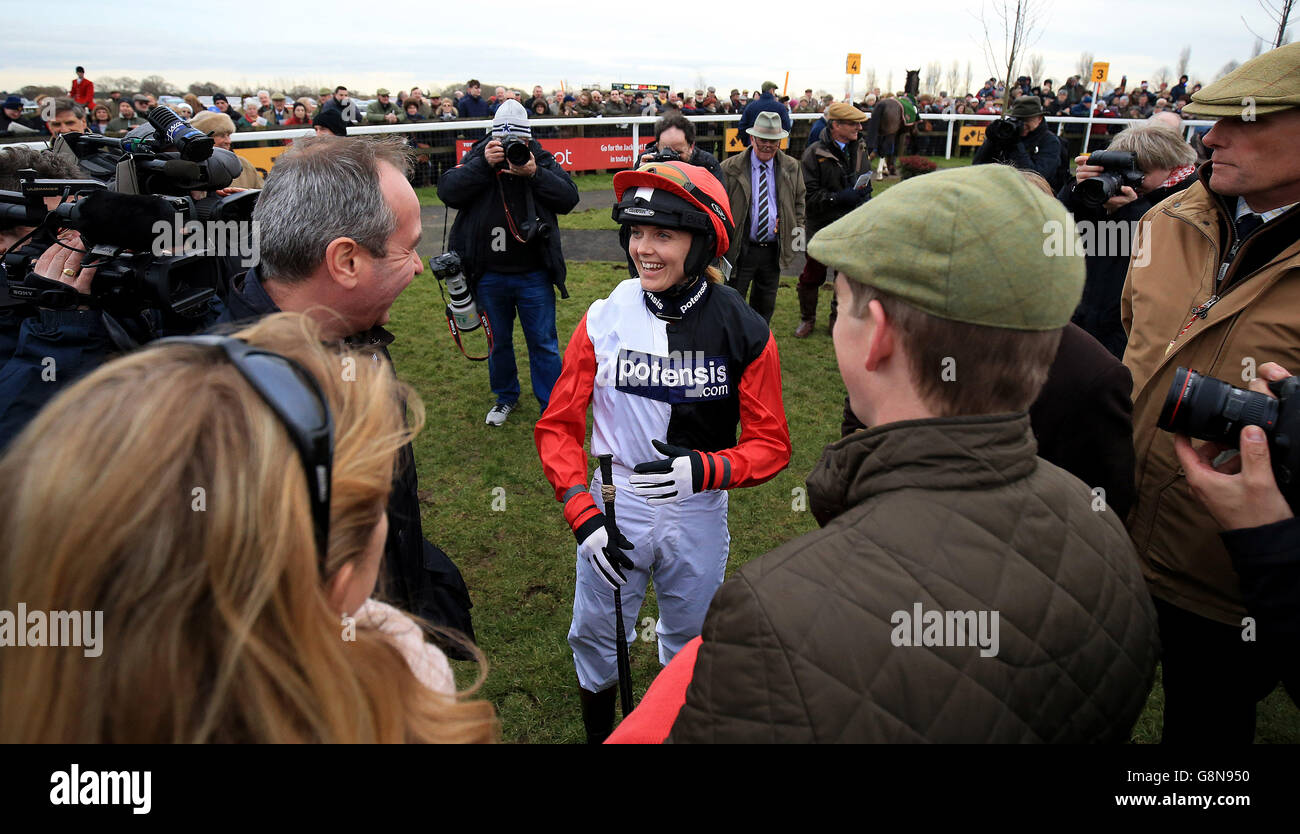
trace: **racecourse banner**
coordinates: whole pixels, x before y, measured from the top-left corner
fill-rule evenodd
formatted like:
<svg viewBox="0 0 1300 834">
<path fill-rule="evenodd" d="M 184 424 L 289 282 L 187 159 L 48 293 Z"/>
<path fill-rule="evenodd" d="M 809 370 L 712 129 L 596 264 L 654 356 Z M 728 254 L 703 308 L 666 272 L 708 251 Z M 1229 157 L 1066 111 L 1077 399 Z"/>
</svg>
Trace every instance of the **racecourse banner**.
<svg viewBox="0 0 1300 834">
<path fill-rule="evenodd" d="M 565 170 L 574 171 L 631 168 L 635 160 L 632 136 L 547 139 L 538 140 L 542 147 L 553 154 L 558 162 Z M 457 164 L 461 163 L 464 157 L 478 140 L 458 140 L 457 145 Z M 652 133 L 640 140 L 639 152 L 654 138 Z"/>
</svg>

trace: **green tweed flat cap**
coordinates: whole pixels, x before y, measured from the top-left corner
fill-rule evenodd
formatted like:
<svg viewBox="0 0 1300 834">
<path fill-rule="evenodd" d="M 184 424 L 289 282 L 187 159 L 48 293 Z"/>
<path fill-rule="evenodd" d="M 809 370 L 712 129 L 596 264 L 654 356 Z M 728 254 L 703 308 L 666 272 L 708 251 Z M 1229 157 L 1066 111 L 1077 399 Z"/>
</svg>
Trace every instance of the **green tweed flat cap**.
<svg viewBox="0 0 1300 834">
<path fill-rule="evenodd" d="M 1248 61 L 1227 75 L 1193 94 L 1191 103 L 1183 108 L 1183 112 L 1198 117 L 1240 117 L 1251 112 L 1261 115 L 1300 107 L 1300 41 L 1264 53 Z M 1253 111 L 1248 108 L 1253 101 Z"/>
<path fill-rule="evenodd" d="M 1082 255 L 1055 254 L 1078 249 L 1064 244 L 1064 237 L 1076 235 L 1073 219 L 1059 202 L 1032 185 L 1021 173 L 1008 166 L 992 164 L 937 171 L 903 181 L 818 232 L 808 244 L 808 255 L 851 279 L 876 288 L 935 317 L 984 326 L 1030 331 L 1046 331 L 1065 327 L 1080 302 L 1085 279 L 1085 264 Z"/>
</svg>

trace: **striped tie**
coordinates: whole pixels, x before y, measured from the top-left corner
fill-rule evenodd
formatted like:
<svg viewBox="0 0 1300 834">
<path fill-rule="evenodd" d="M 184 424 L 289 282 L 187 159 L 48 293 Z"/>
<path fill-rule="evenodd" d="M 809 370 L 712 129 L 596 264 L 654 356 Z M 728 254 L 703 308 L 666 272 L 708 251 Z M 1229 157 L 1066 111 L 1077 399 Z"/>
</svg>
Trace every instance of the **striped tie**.
<svg viewBox="0 0 1300 834">
<path fill-rule="evenodd" d="M 759 186 L 757 199 L 756 222 L 756 233 L 755 238 L 759 243 L 767 242 L 770 237 L 769 196 L 768 163 L 760 163 L 759 180 Z"/>
</svg>

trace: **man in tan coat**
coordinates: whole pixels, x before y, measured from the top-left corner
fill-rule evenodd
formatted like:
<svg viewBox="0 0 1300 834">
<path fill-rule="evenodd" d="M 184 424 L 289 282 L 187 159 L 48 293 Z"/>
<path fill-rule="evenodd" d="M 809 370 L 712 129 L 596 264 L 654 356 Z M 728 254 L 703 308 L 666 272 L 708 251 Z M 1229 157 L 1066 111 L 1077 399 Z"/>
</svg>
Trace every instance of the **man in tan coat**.
<svg viewBox="0 0 1300 834">
<path fill-rule="evenodd" d="M 1150 253 L 1134 252 L 1122 298 L 1122 315 L 1129 339 L 1124 361 L 1133 373 L 1137 500 L 1127 521 L 1160 617 L 1165 698 L 1164 739 L 1170 742 L 1252 741 L 1256 703 L 1276 687 L 1280 672 L 1260 654 L 1248 628 L 1239 581 L 1220 536 L 1221 528 L 1191 493 L 1175 453 L 1174 436 L 1155 427 L 1176 370 L 1181 365 L 1244 387 L 1258 367 L 1269 361 L 1300 369 L 1300 153 L 1300 44 L 1290 44 L 1257 57 L 1215 83 L 1195 93 L 1187 114 L 1220 119 L 1203 140 L 1214 156 L 1198 170 L 1199 182 L 1157 204 L 1143 219 Z"/>
<path fill-rule="evenodd" d="M 782 127 L 778 113 L 760 112 L 753 127 L 747 128 L 752 142 L 747 150 L 724 161 L 721 166 L 737 232 L 726 257 L 734 268 L 728 283 L 749 300 L 749 305 L 770 323 L 774 310 L 781 268 L 789 266 L 796 250 L 804 249 L 805 187 L 799 161 L 780 151 L 780 142 L 790 134 Z"/>
</svg>

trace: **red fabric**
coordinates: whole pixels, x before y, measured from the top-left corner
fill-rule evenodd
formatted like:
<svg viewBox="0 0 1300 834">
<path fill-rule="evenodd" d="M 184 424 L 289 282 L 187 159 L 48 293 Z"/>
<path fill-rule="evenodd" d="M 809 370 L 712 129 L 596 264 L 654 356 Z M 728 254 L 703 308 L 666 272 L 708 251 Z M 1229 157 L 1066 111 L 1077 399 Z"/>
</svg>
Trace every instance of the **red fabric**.
<svg viewBox="0 0 1300 834">
<path fill-rule="evenodd" d="M 585 492 L 588 483 L 586 457 L 583 446 L 586 434 L 586 417 L 594 386 L 596 367 L 594 348 L 586 329 L 587 317 L 584 313 L 568 343 L 563 360 L 561 373 L 554 387 L 546 410 L 535 426 L 535 443 L 547 478 L 554 488 L 556 499 L 562 501 L 566 492 L 573 486 L 582 486 Z"/>
<path fill-rule="evenodd" d="M 605 744 L 660 744 L 666 739 L 685 701 L 687 689 L 692 679 L 696 657 L 703 637 L 696 637 L 685 645 L 653 681 L 644 697 L 631 714 L 627 716 L 607 739 Z"/>
<path fill-rule="evenodd" d="M 74 101 L 84 106 L 93 107 L 94 103 L 94 83 L 88 79 L 80 80 L 73 80 L 70 94 Z"/>
<path fill-rule="evenodd" d="M 736 447 L 715 453 L 714 457 L 725 457 L 731 464 L 730 481 L 725 487 L 729 489 L 758 485 L 772 478 L 790 463 L 792 447 L 782 398 L 779 355 L 774 337 L 770 336 L 762 353 L 746 369 L 740 383 L 740 419 L 742 431 Z M 718 480 L 723 475 L 719 463 Z"/>
</svg>

